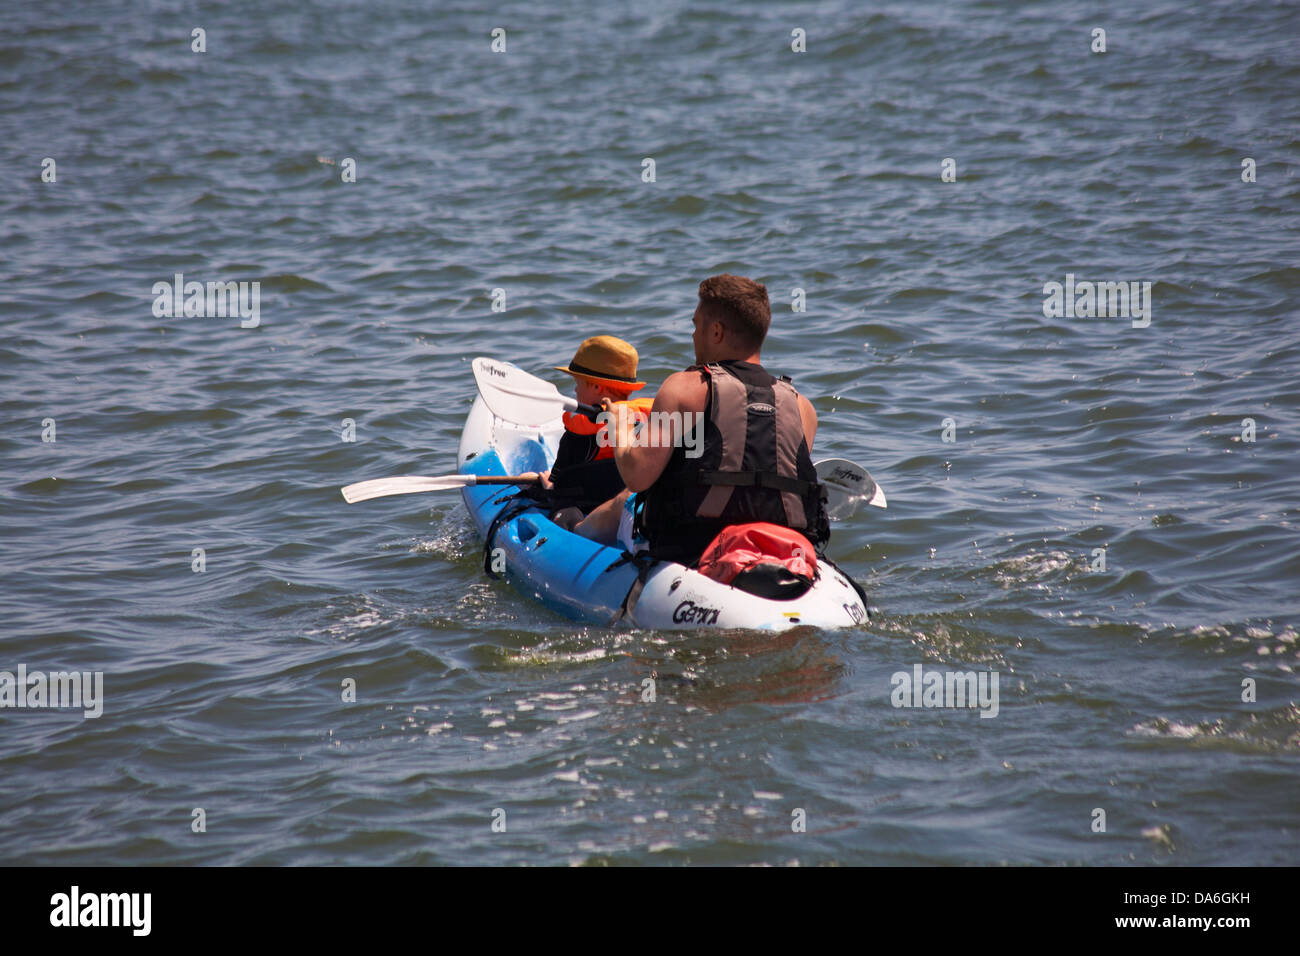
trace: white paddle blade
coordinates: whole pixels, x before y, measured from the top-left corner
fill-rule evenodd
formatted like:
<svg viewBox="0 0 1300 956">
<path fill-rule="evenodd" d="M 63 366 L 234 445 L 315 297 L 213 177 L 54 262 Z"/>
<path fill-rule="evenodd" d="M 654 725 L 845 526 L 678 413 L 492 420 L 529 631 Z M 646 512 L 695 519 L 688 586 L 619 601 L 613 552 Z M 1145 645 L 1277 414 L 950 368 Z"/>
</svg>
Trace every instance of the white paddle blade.
<svg viewBox="0 0 1300 956">
<path fill-rule="evenodd" d="M 549 423 L 559 417 L 562 411 L 577 409 L 577 399 L 562 397 L 555 385 L 530 374 L 511 364 L 483 357 L 473 359 L 472 367 L 478 389 L 489 410 L 497 417 L 518 425 L 537 426 Z"/>
<path fill-rule="evenodd" d="M 815 464 L 819 480 L 828 490 L 828 517 L 832 520 L 842 520 L 852 515 L 862 502 L 881 508 L 886 508 L 885 495 L 866 470 L 846 459 L 826 459 Z"/>
<path fill-rule="evenodd" d="M 462 488 L 476 483 L 476 475 L 449 475 L 445 476 L 399 476 L 370 480 L 352 484 L 342 488 L 342 494 L 346 502 L 353 503 L 386 496 Z"/>
</svg>

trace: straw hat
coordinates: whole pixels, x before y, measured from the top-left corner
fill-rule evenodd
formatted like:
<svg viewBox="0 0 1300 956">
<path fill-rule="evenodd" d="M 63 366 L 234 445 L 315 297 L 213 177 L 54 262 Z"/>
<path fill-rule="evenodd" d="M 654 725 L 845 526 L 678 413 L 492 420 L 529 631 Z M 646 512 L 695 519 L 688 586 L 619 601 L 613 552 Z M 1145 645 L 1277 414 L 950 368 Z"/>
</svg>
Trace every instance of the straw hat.
<svg viewBox="0 0 1300 956">
<path fill-rule="evenodd" d="M 615 336 L 601 335 L 586 339 L 581 343 L 568 367 L 555 367 L 558 371 L 622 387 L 630 392 L 644 387 L 646 383 L 636 379 L 638 356 L 636 349 L 629 343 Z"/>
</svg>

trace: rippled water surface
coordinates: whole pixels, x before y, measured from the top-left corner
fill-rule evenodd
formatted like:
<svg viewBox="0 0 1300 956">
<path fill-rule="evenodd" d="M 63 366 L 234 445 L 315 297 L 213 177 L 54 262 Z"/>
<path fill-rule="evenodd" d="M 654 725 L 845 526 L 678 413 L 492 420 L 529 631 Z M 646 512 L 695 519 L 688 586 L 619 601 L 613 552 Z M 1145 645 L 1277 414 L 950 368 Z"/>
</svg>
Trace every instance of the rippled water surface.
<svg viewBox="0 0 1300 956">
<path fill-rule="evenodd" d="M 103 671 L 104 713 L 0 709 L 0 863 L 243 863 L 1293 864 L 1298 856 L 1300 375 L 1300 44 L 1289 3 L 1029 4 L 712 4 L 437 5 L 377 3 L 231 3 L 192 10 L 127 2 L 5 6 L 0 13 L 0 146 L 8 187 L 0 198 L 0 669 Z M 887 490 L 890 505 L 837 526 L 829 553 L 867 586 L 883 614 L 866 630 L 683 634 L 575 628 L 482 573 L 480 545 L 456 494 L 343 504 L 337 488 L 365 477 L 450 471 L 473 392 L 468 359 L 488 354 L 549 375 L 586 335 L 611 332 L 635 342 L 651 383 L 688 364 L 696 283 L 722 270 L 758 277 L 774 298 L 765 364 L 792 376 L 819 412 L 818 454 L 861 461 Z M 891 674 L 914 667 L 999 673 L 999 714 L 890 706 Z M 201 281 L 260 281 L 260 321 L 154 315 L 152 285 L 177 274 Z M 1044 284 L 1078 280 L 1151 282 L 1151 319 L 1044 316 Z M 506 52 L 491 52 L 492 28 L 507 29 Z M 658 700 L 642 702 L 642 679 L 654 674 Z"/>
</svg>

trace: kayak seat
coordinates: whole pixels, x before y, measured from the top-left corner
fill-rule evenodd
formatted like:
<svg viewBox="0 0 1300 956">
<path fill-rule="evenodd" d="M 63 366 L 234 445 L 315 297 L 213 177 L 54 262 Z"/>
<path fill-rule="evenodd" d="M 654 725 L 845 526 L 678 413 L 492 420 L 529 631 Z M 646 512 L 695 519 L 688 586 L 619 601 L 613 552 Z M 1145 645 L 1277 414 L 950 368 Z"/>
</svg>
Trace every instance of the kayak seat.
<svg viewBox="0 0 1300 956">
<path fill-rule="evenodd" d="M 575 506 L 569 506 L 561 509 L 553 513 L 550 520 L 563 529 L 572 532 L 577 524 L 584 519 L 585 516 L 581 509 Z"/>
</svg>

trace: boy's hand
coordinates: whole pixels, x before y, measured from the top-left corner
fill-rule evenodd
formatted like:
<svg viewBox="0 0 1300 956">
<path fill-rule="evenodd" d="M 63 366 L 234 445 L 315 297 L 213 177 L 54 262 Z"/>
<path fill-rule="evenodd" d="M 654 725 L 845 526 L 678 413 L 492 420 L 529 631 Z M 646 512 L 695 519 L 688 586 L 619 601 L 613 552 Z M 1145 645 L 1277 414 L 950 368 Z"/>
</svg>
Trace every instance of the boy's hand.
<svg viewBox="0 0 1300 956">
<path fill-rule="evenodd" d="M 607 419 L 609 424 L 607 429 L 611 445 L 616 448 L 631 446 L 637 422 L 637 416 L 633 409 L 625 402 L 613 404 L 607 399 L 602 399 L 602 410 L 608 414 Z"/>
</svg>

